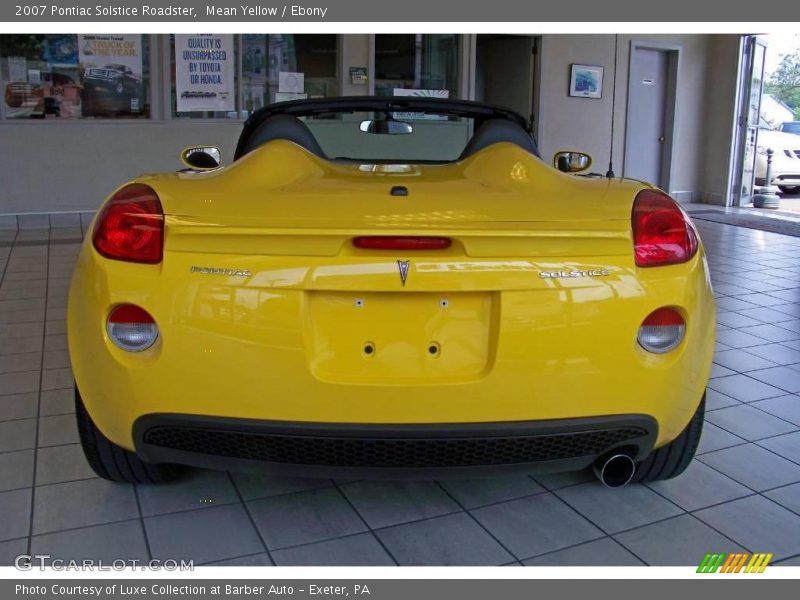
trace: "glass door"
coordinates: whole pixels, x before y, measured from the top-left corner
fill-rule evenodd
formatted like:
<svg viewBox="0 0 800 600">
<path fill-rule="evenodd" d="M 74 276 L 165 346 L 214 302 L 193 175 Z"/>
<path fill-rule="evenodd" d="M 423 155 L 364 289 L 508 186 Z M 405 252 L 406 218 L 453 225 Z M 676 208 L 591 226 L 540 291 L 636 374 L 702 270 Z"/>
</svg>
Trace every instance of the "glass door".
<svg viewBox="0 0 800 600">
<path fill-rule="evenodd" d="M 743 40 L 743 52 L 740 75 L 736 150 L 734 163 L 731 202 L 733 206 L 746 206 L 752 203 L 755 172 L 756 152 L 758 140 L 761 99 L 763 87 L 766 41 L 756 36 L 746 36 Z"/>
</svg>

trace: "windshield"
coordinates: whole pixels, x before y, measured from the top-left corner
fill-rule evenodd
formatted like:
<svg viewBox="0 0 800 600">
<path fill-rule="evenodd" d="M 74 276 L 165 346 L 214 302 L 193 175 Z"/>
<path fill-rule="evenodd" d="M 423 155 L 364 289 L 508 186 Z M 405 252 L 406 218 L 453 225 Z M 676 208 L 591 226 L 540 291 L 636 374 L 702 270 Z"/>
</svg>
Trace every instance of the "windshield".
<svg viewBox="0 0 800 600">
<path fill-rule="evenodd" d="M 782 127 L 782 131 L 795 134 L 800 134 L 800 120 L 795 122 L 785 122 Z"/>
<path fill-rule="evenodd" d="M 333 160 L 344 160 L 380 162 L 450 162 L 458 159 L 474 131 L 474 120 L 469 118 L 419 113 L 393 113 L 387 114 L 371 113 L 361 113 L 330 115 L 326 118 L 316 118 L 301 117 L 318 142 L 326 156 Z M 402 123 L 404 133 L 376 133 L 361 130 L 371 128 L 364 123 L 374 123 L 372 130 L 383 130 L 396 131 Z"/>
<path fill-rule="evenodd" d="M 273 104 L 254 112 L 246 122 L 237 145 L 235 160 L 270 140 L 281 139 L 292 141 L 325 159 L 366 163 L 445 163 L 460 160 L 482 148 L 498 142 L 511 142 L 537 156 L 538 151 L 527 120 L 509 109 L 471 101 L 431 97 L 408 97 L 353 96 L 347 97 L 299 100 Z"/>
</svg>

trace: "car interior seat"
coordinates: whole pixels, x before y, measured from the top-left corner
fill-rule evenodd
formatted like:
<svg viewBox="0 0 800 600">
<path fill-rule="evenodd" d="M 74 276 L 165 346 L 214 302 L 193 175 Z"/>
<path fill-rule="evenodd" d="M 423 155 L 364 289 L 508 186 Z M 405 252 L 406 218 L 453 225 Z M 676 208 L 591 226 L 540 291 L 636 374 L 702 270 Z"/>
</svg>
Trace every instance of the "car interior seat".
<svg viewBox="0 0 800 600">
<path fill-rule="evenodd" d="M 467 143 L 459 158 L 462 160 L 495 143 L 506 142 L 515 144 L 534 155 L 539 156 L 538 148 L 531 134 L 518 124 L 512 121 L 504 119 L 488 119 L 480 125 Z"/>
<path fill-rule="evenodd" d="M 306 124 L 295 116 L 284 114 L 278 114 L 269 117 L 259 124 L 249 137 L 246 144 L 241 153 L 243 155 L 270 141 L 277 140 L 287 140 L 295 143 L 321 158 L 327 158 L 318 142 Z"/>
</svg>

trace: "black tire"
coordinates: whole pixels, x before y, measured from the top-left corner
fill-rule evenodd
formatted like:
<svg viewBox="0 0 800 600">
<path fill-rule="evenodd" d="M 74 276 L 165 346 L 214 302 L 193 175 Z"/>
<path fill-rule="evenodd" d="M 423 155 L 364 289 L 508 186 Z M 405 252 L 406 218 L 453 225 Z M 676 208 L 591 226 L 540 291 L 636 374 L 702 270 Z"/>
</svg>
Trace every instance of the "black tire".
<svg viewBox="0 0 800 600">
<path fill-rule="evenodd" d="M 81 444 L 88 463 L 95 473 L 100 477 L 111 481 L 131 483 L 162 483 L 172 480 L 180 474 L 180 468 L 174 465 L 145 463 L 135 454 L 115 444 L 106 438 L 93 422 L 86 409 L 76 385 L 75 391 L 76 417 Z"/>
<path fill-rule="evenodd" d="M 681 434 L 673 441 L 655 450 L 646 458 L 638 464 L 637 469 L 632 480 L 638 482 L 649 482 L 670 479 L 680 475 L 688 466 L 695 455 L 701 435 L 703 426 L 705 409 L 705 393 L 698 407 L 690 422 Z"/>
<path fill-rule="evenodd" d="M 778 186 L 779 189 L 782 193 L 790 195 L 797 194 L 800 190 L 800 186 Z"/>
</svg>

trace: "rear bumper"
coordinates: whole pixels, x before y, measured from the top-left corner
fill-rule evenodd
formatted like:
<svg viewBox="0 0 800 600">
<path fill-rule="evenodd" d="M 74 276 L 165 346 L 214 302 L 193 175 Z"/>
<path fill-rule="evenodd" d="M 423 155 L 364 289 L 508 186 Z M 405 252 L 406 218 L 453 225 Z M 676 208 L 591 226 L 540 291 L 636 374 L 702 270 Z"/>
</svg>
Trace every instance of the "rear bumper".
<svg viewBox="0 0 800 600">
<path fill-rule="evenodd" d="M 598 458 L 614 450 L 626 450 L 637 460 L 650 454 L 658 434 L 657 421 L 647 415 L 625 415 L 522 422 L 410 425 L 376 425 L 288 422 L 173 414 L 147 414 L 134 422 L 133 436 L 136 452 L 145 462 L 172 463 L 220 469 L 255 470 L 314 477 L 347 477 L 352 476 L 393 477 L 467 476 L 489 472 L 522 471 L 533 473 L 560 472 L 586 468 Z"/>
<path fill-rule="evenodd" d="M 609 277 L 559 281 L 535 277 L 538 262 L 528 261 L 517 270 L 488 270 L 476 280 L 503 278 L 503 286 L 515 289 L 464 291 L 451 282 L 415 280 L 422 292 L 391 292 L 395 314 L 369 311 L 384 308 L 375 289 L 351 297 L 368 298 L 365 308 L 347 300 L 353 292 L 270 287 L 255 275 L 259 256 L 244 264 L 254 272 L 252 285 L 190 275 L 193 256 L 175 252 L 163 266 L 134 265 L 98 258 L 87 242 L 73 278 L 68 313 L 70 355 L 75 378 L 89 414 L 107 439 L 132 451 L 134 423 L 148 414 L 201 415 L 264 422 L 407 424 L 533 423 L 632 414 L 647 414 L 659 424 L 655 448 L 670 442 L 686 427 L 706 387 L 714 346 L 714 305 L 702 253 L 688 264 L 637 270 L 628 258 L 603 257 L 596 264 L 618 265 Z M 160 340 L 143 353 L 127 353 L 110 343 L 104 325 L 111 306 L 129 301 L 144 307 L 159 322 Z M 687 320 L 686 340 L 674 351 L 663 355 L 648 354 L 635 341 L 642 319 L 659 306 L 678 306 Z M 463 299 L 476 294 L 492 295 L 480 344 L 463 309 L 478 310 Z M 420 319 L 423 310 L 411 299 L 425 293 L 437 312 L 442 295 L 449 297 L 449 320 Z M 314 301 L 339 294 L 353 316 L 325 313 L 320 320 Z M 440 323 L 465 323 L 448 341 L 428 333 Z M 275 259 L 275 266 L 261 265 L 265 277 L 287 272 L 285 258 Z M 423 342 L 434 339 L 442 344 L 443 355 L 430 359 Z M 362 355 L 363 340 L 373 341 L 380 350 L 371 359 Z M 548 263 L 548 269 L 560 269 L 562 263 Z M 447 362 L 451 357 L 461 357 L 459 364 Z M 440 371 L 451 363 L 450 374 Z"/>
</svg>

